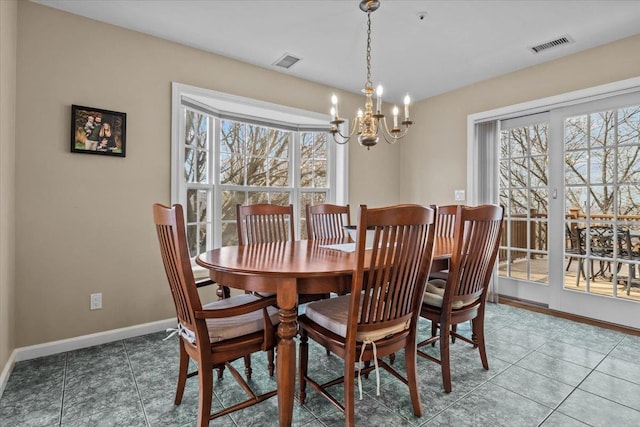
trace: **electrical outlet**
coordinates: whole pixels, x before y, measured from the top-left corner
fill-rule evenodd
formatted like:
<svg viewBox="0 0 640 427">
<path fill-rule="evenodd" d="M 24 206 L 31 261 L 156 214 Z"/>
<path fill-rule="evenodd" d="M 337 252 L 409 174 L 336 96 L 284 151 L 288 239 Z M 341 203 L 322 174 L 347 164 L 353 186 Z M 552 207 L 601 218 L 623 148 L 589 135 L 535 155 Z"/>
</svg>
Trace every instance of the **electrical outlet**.
<svg viewBox="0 0 640 427">
<path fill-rule="evenodd" d="M 90 310 L 93 310 L 102 309 L 102 293 L 94 293 L 96 294 L 91 294 L 90 299 Z"/>
<path fill-rule="evenodd" d="M 455 190 L 454 193 L 454 197 L 455 201 L 464 201 L 466 197 L 465 194 L 465 190 Z"/>
</svg>

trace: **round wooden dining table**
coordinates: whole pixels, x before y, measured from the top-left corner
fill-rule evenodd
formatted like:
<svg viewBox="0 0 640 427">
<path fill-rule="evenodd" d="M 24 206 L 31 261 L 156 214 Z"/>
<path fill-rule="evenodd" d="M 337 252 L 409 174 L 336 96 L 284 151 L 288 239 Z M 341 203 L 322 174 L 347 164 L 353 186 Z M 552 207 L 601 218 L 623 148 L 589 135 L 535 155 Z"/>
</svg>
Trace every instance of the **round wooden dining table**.
<svg viewBox="0 0 640 427">
<path fill-rule="evenodd" d="M 324 247 L 328 245 L 342 242 L 315 240 L 298 240 L 300 241 L 277 242 L 240 246 L 228 246 L 208 251 L 199 255 L 196 259 L 197 264 L 209 270 L 211 279 L 226 286 L 248 291 L 276 293 L 280 322 L 277 333 L 278 337 L 276 367 L 278 390 L 279 422 L 281 426 L 290 426 L 292 422 L 296 367 L 296 358 L 295 337 L 297 333 L 297 307 L 299 294 L 326 294 L 332 292 L 349 291 L 351 284 L 351 277 L 356 265 L 356 253 Z M 446 269 L 452 250 L 452 239 L 437 237 L 435 243 L 432 271 Z"/>
</svg>

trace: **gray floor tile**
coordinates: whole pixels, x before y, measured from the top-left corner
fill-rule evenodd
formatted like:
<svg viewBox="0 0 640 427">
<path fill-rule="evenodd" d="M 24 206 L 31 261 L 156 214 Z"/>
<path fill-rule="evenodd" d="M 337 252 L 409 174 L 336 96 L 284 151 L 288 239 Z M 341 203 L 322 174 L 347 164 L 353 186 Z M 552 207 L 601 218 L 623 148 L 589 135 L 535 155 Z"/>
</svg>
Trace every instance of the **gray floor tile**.
<svg viewBox="0 0 640 427">
<path fill-rule="evenodd" d="M 488 334 L 488 340 L 494 339 L 505 341 L 512 344 L 515 344 L 528 349 L 536 349 L 545 344 L 550 339 L 544 335 L 532 333 L 525 333 L 521 330 L 508 326 Z"/>
<path fill-rule="evenodd" d="M 596 371 L 591 373 L 579 387 L 580 389 L 605 398 L 639 411 L 640 411 L 640 385 L 612 376 Z"/>
<path fill-rule="evenodd" d="M 598 348 L 590 349 L 561 342 L 549 342 L 537 349 L 537 351 L 551 357 L 583 366 L 584 367 L 592 369 L 606 357 L 606 353 L 598 350 Z"/>
<path fill-rule="evenodd" d="M 117 427 L 121 426 L 134 427 L 146 427 L 147 423 L 141 406 L 120 406 L 105 412 L 95 412 L 82 417 L 67 421 L 62 422 L 61 427 L 84 427 L 88 426 L 97 427 Z"/>
<path fill-rule="evenodd" d="M 640 423 L 640 412 L 614 402 L 584 391 L 578 389 L 573 392 L 558 409 L 558 411 L 573 418 L 595 427 L 608 427 L 612 426 L 621 427 L 637 427 Z"/>
<path fill-rule="evenodd" d="M 515 363 L 532 351 L 531 349 L 501 340 L 497 339 L 492 339 L 486 342 L 486 348 L 489 359 L 498 358 L 510 363 Z"/>
<path fill-rule="evenodd" d="M 623 379 L 630 381 L 636 384 L 640 384 L 640 365 L 637 358 L 635 363 L 629 363 L 629 361 L 621 359 L 611 356 L 607 356 L 596 368 L 597 371 Z"/>
<path fill-rule="evenodd" d="M 490 380 L 491 382 L 550 408 L 555 408 L 571 393 L 573 387 L 542 375 L 532 371 L 527 370 L 518 366 L 512 366 Z"/>
<path fill-rule="evenodd" d="M 634 336 L 628 336 L 623 339 L 621 343 L 616 346 L 609 354 L 609 355 L 618 359 L 633 363 L 637 363 L 639 358 L 638 355 L 640 355 L 640 337 Z"/>
<path fill-rule="evenodd" d="M 592 371 L 582 366 L 576 364 L 553 358 L 537 351 L 531 353 L 517 363 L 517 366 L 527 369 L 547 377 L 575 387 Z"/>
<path fill-rule="evenodd" d="M 429 421 L 426 425 L 456 425 L 517 426 L 535 426 L 544 420 L 552 410 L 524 397 L 491 383 L 486 383 L 461 399 L 434 419 Z M 463 424 L 468 417 L 475 421 L 471 424 Z M 449 424 L 444 423 L 439 420 L 446 420 Z"/>
<path fill-rule="evenodd" d="M 555 411 L 542 423 L 541 427 L 586 427 L 589 425 L 582 422 L 563 414 L 559 412 Z"/>
<path fill-rule="evenodd" d="M 564 330 L 559 334 L 555 334 L 555 340 L 581 347 L 595 349 L 607 353 L 613 349 L 618 344 L 622 341 L 625 335 L 619 332 L 614 331 L 575 322 L 569 322 Z"/>
</svg>

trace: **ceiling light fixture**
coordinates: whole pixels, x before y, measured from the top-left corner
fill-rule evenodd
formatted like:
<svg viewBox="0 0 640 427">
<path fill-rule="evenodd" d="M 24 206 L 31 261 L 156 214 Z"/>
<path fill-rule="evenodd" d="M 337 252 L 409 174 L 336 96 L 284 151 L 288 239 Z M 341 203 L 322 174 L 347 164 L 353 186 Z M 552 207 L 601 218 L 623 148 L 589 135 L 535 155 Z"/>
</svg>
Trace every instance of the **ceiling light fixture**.
<svg viewBox="0 0 640 427">
<path fill-rule="evenodd" d="M 393 116 L 393 127 L 389 129 L 384 115 L 381 111 L 383 89 L 380 84 L 375 90 L 371 81 L 371 13 L 378 9 L 381 1 L 375 0 L 362 0 L 359 6 L 361 10 L 367 13 L 367 45 L 366 56 L 367 76 L 365 85 L 362 90 L 365 95 L 365 101 L 364 112 L 359 108 L 352 131 L 347 136 L 341 133 L 339 127 L 345 120 L 339 117 L 337 96 L 333 94 L 331 100 L 332 105 L 331 112 L 331 132 L 335 141 L 340 144 L 344 144 L 348 142 L 357 130 L 359 144 L 368 148 L 378 144 L 380 132 L 387 143 L 393 144 L 406 135 L 409 127 L 413 123 L 409 118 L 409 107 L 410 99 L 408 94 L 404 99 L 404 119 L 401 123 L 404 127 L 403 131 L 398 125 L 398 107 L 394 105 L 392 110 Z M 372 96 L 376 91 L 376 110 L 374 114 Z"/>
</svg>

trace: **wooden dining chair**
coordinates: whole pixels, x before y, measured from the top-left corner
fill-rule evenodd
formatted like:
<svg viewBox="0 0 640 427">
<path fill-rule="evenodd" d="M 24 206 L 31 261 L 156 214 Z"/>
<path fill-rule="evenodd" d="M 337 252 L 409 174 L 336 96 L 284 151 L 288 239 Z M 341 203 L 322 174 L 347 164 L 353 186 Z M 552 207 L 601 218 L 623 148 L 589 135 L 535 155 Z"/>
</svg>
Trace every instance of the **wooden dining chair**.
<svg viewBox="0 0 640 427">
<path fill-rule="evenodd" d="M 484 369 L 489 369 L 485 346 L 484 333 L 484 321 L 485 307 L 489 285 L 493 272 L 499 246 L 503 219 L 503 208 L 495 205 L 485 205 L 477 207 L 469 207 L 461 206 L 457 208 L 454 232 L 454 242 L 449 273 L 446 281 L 439 279 L 429 280 L 420 311 L 422 317 L 431 321 L 432 326 L 431 337 L 419 343 L 417 348 L 440 341 L 440 359 L 418 350 L 418 354 L 441 365 L 444 389 L 447 393 L 451 391 L 450 359 L 449 354 L 449 336 L 454 337 L 478 347 Z M 471 339 L 457 333 L 454 328 L 458 323 L 472 320 L 472 335 Z"/>
<path fill-rule="evenodd" d="M 338 239 L 348 236 L 343 227 L 351 225 L 350 216 L 350 209 L 349 205 L 344 206 L 332 204 L 324 204 L 312 205 L 306 204 L 306 216 L 307 240 Z"/>
<path fill-rule="evenodd" d="M 414 414 L 420 417 L 422 413 L 416 371 L 416 337 L 420 306 L 433 255 L 434 227 L 435 212 L 431 208 L 415 205 L 400 205 L 369 210 L 365 205 L 360 207 L 354 269 L 350 294 L 308 304 L 305 313 L 298 318 L 300 332 L 299 399 L 301 404 L 305 404 L 307 384 L 331 402 L 345 414 L 345 426 L 355 426 L 354 400 L 355 362 L 373 361 L 375 365 L 362 370 L 368 372 L 381 366 L 390 372 L 408 386 Z M 343 375 L 337 379 L 321 384 L 308 376 L 308 341 L 309 337 L 344 360 Z M 406 373 L 406 379 L 381 358 L 404 348 Z M 344 382 L 344 405 L 330 394 L 328 387 Z M 366 231 L 369 226 L 375 228 L 373 249 L 366 250 Z"/>
<path fill-rule="evenodd" d="M 237 214 L 236 219 L 239 245 L 244 245 L 275 242 L 291 241 L 295 240 L 293 205 L 284 206 L 269 204 L 261 204 L 247 205 L 237 204 Z"/>
<path fill-rule="evenodd" d="M 435 236 L 440 237 L 453 238 L 456 214 L 458 205 L 446 205 L 442 206 L 438 206 L 435 224 Z M 449 270 L 447 269 L 438 271 L 430 272 L 429 279 L 441 279 L 446 280 Z"/>
<path fill-rule="evenodd" d="M 273 306 L 276 298 L 261 298 L 251 295 L 240 295 L 202 306 L 196 286 L 187 247 L 182 205 L 175 205 L 171 208 L 154 203 L 153 212 L 164 267 L 177 314 L 179 342 L 179 368 L 175 399 L 176 406 L 181 403 L 187 379 L 197 374 L 199 383 L 199 400 L 197 425 L 201 427 L 208 426 L 210 420 L 261 402 L 277 394 L 276 389 L 257 396 L 230 362 L 259 351 L 273 350 L 275 343 L 275 326 L 278 321 L 278 311 Z M 242 388 L 250 397 L 246 400 L 211 415 L 211 407 L 213 388 L 213 369 L 219 369 L 219 376 L 226 366 Z M 190 358 L 197 364 L 197 371 L 188 374 Z M 247 372 L 247 380 L 252 374 Z"/>
</svg>

